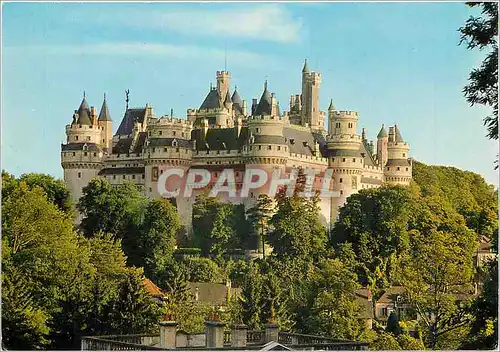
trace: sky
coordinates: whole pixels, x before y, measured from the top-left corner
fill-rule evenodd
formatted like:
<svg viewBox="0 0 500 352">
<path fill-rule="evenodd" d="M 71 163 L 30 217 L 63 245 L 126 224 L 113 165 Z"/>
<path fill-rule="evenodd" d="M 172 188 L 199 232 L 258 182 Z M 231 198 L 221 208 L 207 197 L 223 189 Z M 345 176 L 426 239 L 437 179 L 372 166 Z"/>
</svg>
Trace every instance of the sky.
<svg viewBox="0 0 500 352">
<path fill-rule="evenodd" d="M 467 50 L 465 46 L 458 46 L 460 38 L 458 30 L 470 15 L 477 15 L 479 10 L 470 8 L 461 3 L 3 3 L 2 28 L 2 139 L 1 144 L 2 168 L 16 175 L 31 172 L 40 172 L 62 177 L 63 173 L 60 163 L 60 146 L 65 140 L 65 125 L 70 123 L 85 90 L 88 103 L 99 110 L 105 92 L 115 131 L 124 114 L 126 89 L 130 89 L 130 107 L 142 107 L 150 103 L 158 116 L 170 114 L 172 108 L 176 117 L 186 118 L 186 109 L 200 106 L 215 78 L 216 71 L 227 68 L 232 74 L 231 86 L 236 85 L 241 96 L 249 102 L 262 94 L 264 81 L 268 79 L 269 89 L 276 94 L 282 110 L 288 110 L 290 95 L 300 93 L 303 61 L 307 57 L 310 70 L 322 73 L 320 107 L 326 112 L 331 98 L 337 110 L 354 110 L 359 112 L 358 134 L 364 126 L 369 139 L 375 139 L 382 123 L 387 126 L 397 123 L 403 137 L 411 146 L 410 156 L 427 164 L 454 166 L 479 173 L 490 183 L 498 186 L 498 173 L 492 167 L 498 151 L 498 141 L 488 141 L 482 119 L 491 112 L 485 107 L 470 107 L 463 97 L 462 91 L 471 69 L 480 65 L 487 52 Z"/>
</svg>

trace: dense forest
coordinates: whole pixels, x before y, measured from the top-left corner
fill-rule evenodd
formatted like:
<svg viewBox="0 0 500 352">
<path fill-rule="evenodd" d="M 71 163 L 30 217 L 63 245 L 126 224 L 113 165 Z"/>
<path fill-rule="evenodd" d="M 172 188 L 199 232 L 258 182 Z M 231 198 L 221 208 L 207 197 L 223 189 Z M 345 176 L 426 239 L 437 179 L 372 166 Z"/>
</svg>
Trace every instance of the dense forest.
<svg viewBox="0 0 500 352">
<path fill-rule="evenodd" d="M 261 195 L 256 206 L 246 212 L 242 206 L 222 203 L 205 195 L 198 196 L 193 209 L 193 234 L 189 236 L 181 226 L 174 200 L 145 198 L 131 183 L 113 189 L 104 179 L 95 179 L 90 182 L 78 204 L 72 204 L 65 183 L 46 175 L 29 174 L 16 178 L 6 172 L 2 172 L 2 332 L 4 346 L 10 349 L 79 349 L 79 337 L 85 335 L 146 333 L 155 331 L 163 313 L 172 314 L 184 330 L 194 332 L 203 330 L 203 322 L 213 309 L 194 300 L 187 287 L 188 282 L 231 282 L 242 289 L 241 296 L 231 300 L 220 317 L 229 324 L 244 322 L 252 329 L 259 329 L 271 320 L 277 322 L 283 330 L 370 342 L 370 349 L 419 349 L 494 348 L 498 337 L 497 305 L 497 260 L 477 269 L 473 260 L 480 238 L 491 238 L 496 251 L 498 224 L 497 191 L 479 175 L 452 167 L 430 166 L 414 161 L 414 180 L 409 187 L 389 186 L 361 191 L 348 199 L 330 233 L 319 222 L 317 198 L 286 197 L 282 192 L 274 201 Z M 356 289 L 369 287 L 376 299 L 392 285 L 404 286 L 406 297 L 424 319 L 409 322 L 392 315 L 385 329 L 375 322 L 369 330 L 360 315 L 362 309 L 355 296 Z M 146 276 L 166 292 L 166 303 L 161 307 L 149 297 L 142 283 Z M 239 259 L 243 250 L 263 247 L 273 248 L 272 253 L 260 259 Z M 480 277 L 482 282 L 480 294 L 474 295 L 474 285 Z M 73 225 L 78 210 L 83 216 L 79 228 Z M 425 318 L 431 312 L 436 319 Z"/>
</svg>

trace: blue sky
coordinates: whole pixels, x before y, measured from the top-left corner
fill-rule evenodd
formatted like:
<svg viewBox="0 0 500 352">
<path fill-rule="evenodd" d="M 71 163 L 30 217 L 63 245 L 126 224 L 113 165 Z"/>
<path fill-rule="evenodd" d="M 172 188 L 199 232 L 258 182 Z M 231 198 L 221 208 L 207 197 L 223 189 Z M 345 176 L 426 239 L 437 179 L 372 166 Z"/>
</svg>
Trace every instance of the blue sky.
<svg viewBox="0 0 500 352">
<path fill-rule="evenodd" d="M 266 78 L 271 91 L 275 92 L 283 111 L 288 105 L 290 95 L 300 93 L 301 70 L 304 58 L 308 58 L 310 68 L 323 74 L 320 105 L 326 111 L 331 98 L 338 110 L 357 110 L 360 114 L 359 133 L 364 126 L 370 139 L 375 137 L 382 123 L 388 125 L 397 122 L 404 139 L 411 144 L 411 156 L 426 163 L 455 166 L 482 174 L 489 183 L 498 184 L 498 175 L 493 169 L 493 162 L 498 152 L 498 142 L 486 140 L 482 118 L 490 111 L 481 107 L 469 107 L 460 93 L 472 68 L 479 65 L 486 53 L 469 51 L 459 45 L 458 29 L 470 15 L 479 13 L 460 3 L 266 3 L 24 3 L 4 3 L 2 25 L 3 40 L 2 109 L 2 168 L 17 175 L 28 172 L 42 172 L 62 177 L 60 162 L 60 145 L 65 139 L 65 125 L 71 122 L 72 112 L 78 108 L 84 89 L 90 105 L 100 108 L 106 91 L 115 131 L 123 115 L 125 104 L 125 89 L 130 89 L 130 106 L 153 105 L 157 115 L 169 114 L 174 108 L 174 115 L 185 118 L 186 110 L 200 105 L 208 91 L 210 82 L 215 82 L 215 71 L 223 69 L 227 52 L 227 68 L 232 74 L 232 82 L 247 101 L 260 96 Z"/>
</svg>

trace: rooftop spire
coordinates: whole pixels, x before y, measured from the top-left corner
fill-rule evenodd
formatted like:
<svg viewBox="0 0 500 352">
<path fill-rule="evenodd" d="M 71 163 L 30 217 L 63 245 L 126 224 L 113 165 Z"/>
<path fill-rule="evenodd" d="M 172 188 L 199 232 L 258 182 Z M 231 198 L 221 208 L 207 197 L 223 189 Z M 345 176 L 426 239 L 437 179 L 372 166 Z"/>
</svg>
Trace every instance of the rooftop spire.
<svg viewBox="0 0 500 352">
<path fill-rule="evenodd" d="M 106 100 L 106 93 L 104 93 L 104 98 L 102 106 L 99 114 L 98 121 L 111 121 L 111 119 L 109 111 Z"/>
<path fill-rule="evenodd" d="M 383 138 L 388 136 L 387 132 L 384 126 L 384 124 L 382 124 L 382 126 L 377 136 L 378 139 Z"/>
<path fill-rule="evenodd" d="M 395 133 L 395 141 L 398 142 L 403 142 L 403 139 L 399 130 L 397 126 L 397 125 L 396 123 L 394 127 Z"/>
<path fill-rule="evenodd" d="M 330 102 L 328 110 L 331 111 L 333 111 L 334 110 L 333 99 L 331 99 Z"/>
<path fill-rule="evenodd" d="M 90 116 L 90 110 L 88 104 L 86 100 L 86 95 L 84 90 L 84 93 L 82 101 L 79 107 L 77 112 L 79 117 L 78 118 L 77 123 L 81 125 L 91 125 Z"/>
<path fill-rule="evenodd" d="M 304 64 L 302 71 L 303 73 L 307 73 L 310 72 L 307 64 L 307 59 L 305 59 Z"/>
</svg>

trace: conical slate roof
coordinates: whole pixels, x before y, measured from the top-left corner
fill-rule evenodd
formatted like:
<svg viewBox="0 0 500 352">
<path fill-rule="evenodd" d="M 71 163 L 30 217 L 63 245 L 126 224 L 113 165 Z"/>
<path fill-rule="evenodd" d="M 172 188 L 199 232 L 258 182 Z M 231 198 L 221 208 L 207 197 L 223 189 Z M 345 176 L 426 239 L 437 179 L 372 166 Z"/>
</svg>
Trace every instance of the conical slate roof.
<svg viewBox="0 0 500 352">
<path fill-rule="evenodd" d="M 381 129 L 378 134 L 377 137 L 378 138 L 383 138 L 388 136 L 387 132 L 384 126 L 385 125 L 382 125 Z"/>
<path fill-rule="evenodd" d="M 103 102 L 99 115 L 98 120 L 101 121 L 112 121 L 110 115 L 106 100 L 106 95 L 104 95 L 104 99 Z"/>
<path fill-rule="evenodd" d="M 212 87 L 210 91 L 208 94 L 200 107 L 200 109 L 210 109 L 221 108 L 221 100 L 220 98 L 217 90 L 213 88 Z"/>
<path fill-rule="evenodd" d="M 225 101 L 224 99 L 224 104 L 227 105 L 230 103 L 232 103 L 231 97 L 229 92 L 229 88 L 226 94 Z"/>
<path fill-rule="evenodd" d="M 330 104 L 328 110 L 334 110 L 333 99 L 331 99 Z"/>
<path fill-rule="evenodd" d="M 395 126 L 395 142 L 403 142 L 403 139 L 397 126 L 396 124 Z"/>
<path fill-rule="evenodd" d="M 272 109 L 272 100 L 271 95 L 267 88 L 267 82 L 266 80 L 264 87 L 264 91 L 262 95 L 258 105 L 255 110 L 254 115 L 271 115 Z"/>
<path fill-rule="evenodd" d="M 307 64 L 307 59 L 305 59 L 304 65 L 302 71 L 303 73 L 307 73 L 310 72 Z"/>
<path fill-rule="evenodd" d="M 79 118 L 78 119 L 77 124 L 84 125 L 91 125 L 90 114 L 90 110 L 88 104 L 86 100 L 85 93 L 79 108 L 78 111 Z"/>
<path fill-rule="evenodd" d="M 242 106 L 243 103 L 241 98 L 238 92 L 236 86 L 231 99 L 232 100 L 233 104 L 237 104 L 241 106 Z"/>
</svg>

